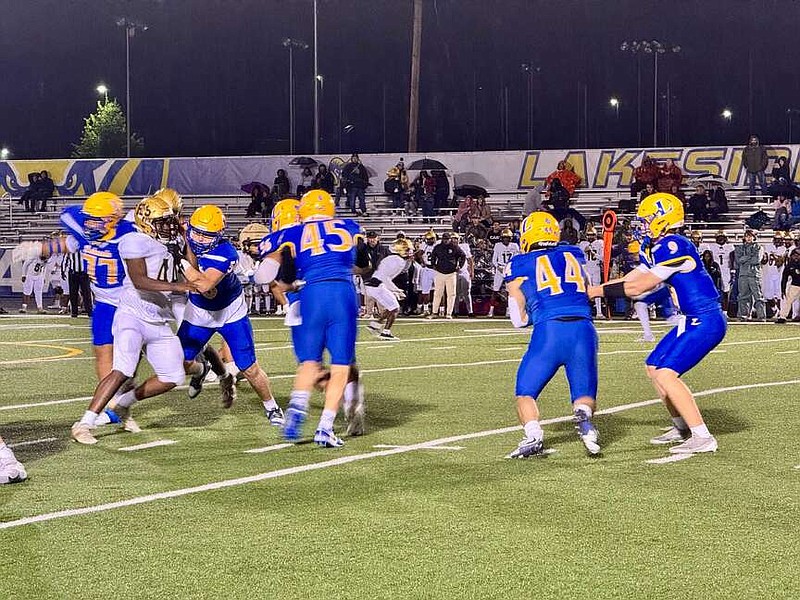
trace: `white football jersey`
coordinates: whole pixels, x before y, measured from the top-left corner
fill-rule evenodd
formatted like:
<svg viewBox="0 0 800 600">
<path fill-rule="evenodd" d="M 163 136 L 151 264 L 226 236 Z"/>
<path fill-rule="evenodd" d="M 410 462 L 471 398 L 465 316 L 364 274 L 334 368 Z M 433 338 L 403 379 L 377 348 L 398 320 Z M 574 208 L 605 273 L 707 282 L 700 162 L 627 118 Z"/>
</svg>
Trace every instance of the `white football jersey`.
<svg viewBox="0 0 800 600">
<path fill-rule="evenodd" d="M 424 243 L 422 244 L 421 249 L 423 253 L 422 257 L 424 266 L 430 268 L 431 264 L 432 253 L 438 242 L 431 245 Z"/>
<path fill-rule="evenodd" d="M 464 242 L 458 244 L 458 247 L 464 252 L 466 259 L 463 265 L 459 271 L 459 274 L 463 276 L 468 278 L 470 277 L 469 264 L 470 261 L 473 257 L 469 244 Z"/>
<path fill-rule="evenodd" d="M 604 244 L 602 239 L 596 239 L 590 243 L 588 240 L 580 242 L 578 246 L 583 251 L 586 261 L 586 266 L 587 270 L 598 271 L 600 270 L 603 262 Z"/>
<path fill-rule="evenodd" d="M 118 310 L 128 313 L 143 321 L 151 323 L 163 323 L 174 319 L 171 307 L 170 292 L 159 292 L 139 290 L 135 288 L 128 271 L 127 261 L 125 264 L 126 276 L 123 283 Z M 118 249 L 123 260 L 144 258 L 148 277 L 155 279 L 167 280 L 163 271 L 164 261 L 168 259 L 169 253 L 165 245 L 143 233 L 133 232 L 125 235 L 119 240 Z"/>
<path fill-rule="evenodd" d="M 770 242 L 765 245 L 764 250 L 765 255 L 767 258 L 767 262 L 763 270 L 763 276 L 780 276 L 783 270 L 783 265 L 787 252 L 786 247 L 782 244 L 776 246 L 774 243 Z"/>
<path fill-rule="evenodd" d="M 392 292 L 401 291 L 393 282 L 392 280 L 408 268 L 409 264 L 407 260 L 396 254 L 389 254 L 381 260 L 377 268 L 373 274 L 373 277 L 381 281 Z"/>
<path fill-rule="evenodd" d="M 239 260 L 234 268 L 234 272 L 242 286 L 251 284 L 250 278 L 255 272 L 258 265 L 251 255 L 240 250 L 237 250 Z"/>
<path fill-rule="evenodd" d="M 701 244 L 699 251 L 701 255 L 707 250 L 711 251 L 714 260 L 719 266 L 723 275 L 730 275 L 731 269 L 731 255 L 734 251 L 734 245 L 730 243 L 720 244 L 714 242 L 712 243 L 705 243 Z"/>
<path fill-rule="evenodd" d="M 34 258 L 25 262 L 23 265 L 23 276 L 27 279 L 44 279 L 47 266 L 47 261 L 38 258 Z"/>
<path fill-rule="evenodd" d="M 520 254 L 520 249 L 517 243 L 511 242 L 509 244 L 505 244 L 502 242 L 498 242 L 494 246 L 492 261 L 498 272 L 502 272 L 514 256 Z"/>
</svg>

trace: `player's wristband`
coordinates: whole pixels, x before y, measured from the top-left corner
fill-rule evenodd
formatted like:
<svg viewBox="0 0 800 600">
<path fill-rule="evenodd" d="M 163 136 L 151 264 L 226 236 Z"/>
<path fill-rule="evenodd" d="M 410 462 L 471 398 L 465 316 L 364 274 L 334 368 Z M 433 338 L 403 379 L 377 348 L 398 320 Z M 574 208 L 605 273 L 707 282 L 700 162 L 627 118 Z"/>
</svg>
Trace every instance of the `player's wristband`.
<svg viewBox="0 0 800 600">
<path fill-rule="evenodd" d="M 607 284 L 603 286 L 603 296 L 610 299 L 619 298 L 627 298 L 624 288 L 624 281 L 620 281 L 613 283 Z"/>
</svg>

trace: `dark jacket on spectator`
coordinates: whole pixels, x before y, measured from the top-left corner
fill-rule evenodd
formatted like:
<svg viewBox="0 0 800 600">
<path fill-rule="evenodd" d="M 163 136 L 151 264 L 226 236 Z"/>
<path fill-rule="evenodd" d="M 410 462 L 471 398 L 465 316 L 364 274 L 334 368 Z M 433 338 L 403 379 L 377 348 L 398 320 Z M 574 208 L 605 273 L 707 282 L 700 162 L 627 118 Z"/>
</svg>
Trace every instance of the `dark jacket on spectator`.
<svg viewBox="0 0 800 600">
<path fill-rule="evenodd" d="M 755 145 L 749 145 L 745 146 L 742 156 L 742 163 L 748 173 L 757 173 L 766 169 L 768 162 L 768 158 L 766 148 L 760 144 Z"/>
<path fill-rule="evenodd" d="M 320 189 L 332 194 L 334 193 L 335 183 L 334 177 L 331 172 L 326 170 L 324 173 L 317 173 L 313 179 L 312 186 L 316 189 Z"/>
</svg>

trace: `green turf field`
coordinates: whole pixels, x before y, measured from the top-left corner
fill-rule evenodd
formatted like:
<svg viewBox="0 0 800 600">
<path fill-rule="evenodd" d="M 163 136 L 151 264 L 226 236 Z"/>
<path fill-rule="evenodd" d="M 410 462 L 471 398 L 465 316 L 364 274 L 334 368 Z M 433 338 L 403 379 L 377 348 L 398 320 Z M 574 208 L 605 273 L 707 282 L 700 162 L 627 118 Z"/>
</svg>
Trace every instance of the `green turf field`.
<svg viewBox="0 0 800 600">
<path fill-rule="evenodd" d="M 240 384 L 238 403 L 228 412 L 219 408 L 218 389 L 211 385 L 193 402 L 183 389 L 135 406 L 134 413 L 144 432 L 134 435 L 103 427 L 96 447 L 69 442 L 69 426 L 82 415 L 95 384 L 87 320 L 10 318 L 0 320 L 0 432 L 9 444 L 36 442 L 14 448 L 31 476 L 24 484 L 0 487 L 0 599 L 35 598 L 483 598 L 654 598 L 800 598 L 800 452 L 797 444 L 800 327 L 771 325 L 732 326 L 724 343 L 685 379 L 696 392 L 720 451 L 665 465 L 645 462 L 670 455 L 664 447 L 651 447 L 646 441 L 669 423 L 660 405 L 629 406 L 655 398 L 641 366 L 650 344 L 635 342 L 640 333 L 636 321 L 600 325 L 600 407 L 619 410 L 596 418 L 604 450 L 600 458 L 588 458 L 568 421 L 545 424 L 546 444 L 558 451 L 546 457 L 517 461 L 503 459 L 522 437 L 515 425 L 514 373 L 528 340 L 505 320 L 403 321 L 394 328 L 400 342 L 382 341 L 362 332 L 358 353 L 368 392 L 368 434 L 335 451 L 316 448 L 310 443 L 253 454 L 244 451 L 282 443 L 278 430 L 269 427 L 248 384 Z M 294 369 L 287 331 L 277 319 L 256 319 L 258 357 L 274 380 L 276 398 L 285 406 Z M 559 374 L 541 397 L 544 419 L 569 415 L 566 381 Z M 173 444 L 122 453 L 120 448 L 166 439 Z M 311 435 L 322 404 L 317 396 L 306 430 Z"/>
</svg>

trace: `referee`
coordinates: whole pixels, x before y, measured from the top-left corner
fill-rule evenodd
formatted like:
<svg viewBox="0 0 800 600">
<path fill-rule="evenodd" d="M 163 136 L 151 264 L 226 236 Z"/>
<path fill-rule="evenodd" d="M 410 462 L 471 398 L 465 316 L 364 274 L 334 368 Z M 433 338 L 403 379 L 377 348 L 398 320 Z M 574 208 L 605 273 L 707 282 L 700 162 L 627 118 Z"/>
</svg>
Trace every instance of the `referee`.
<svg viewBox="0 0 800 600">
<path fill-rule="evenodd" d="M 92 311 L 92 298 L 89 279 L 84 262 L 81 257 L 81 253 L 80 250 L 69 254 L 65 257 L 65 264 L 67 265 L 68 273 L 69 294 L 71 315 L 75 319 L 78 315 L 78 299 L 79 291 L 83 301 L 84 312 L 91 317 Z"/>
</svg>

